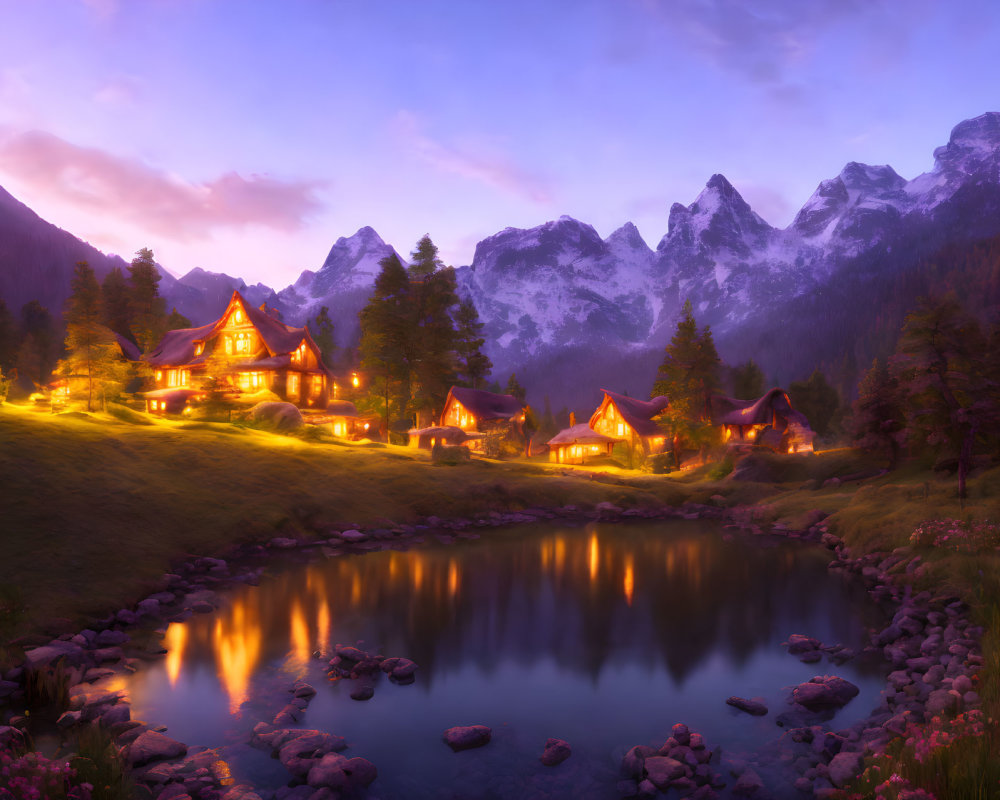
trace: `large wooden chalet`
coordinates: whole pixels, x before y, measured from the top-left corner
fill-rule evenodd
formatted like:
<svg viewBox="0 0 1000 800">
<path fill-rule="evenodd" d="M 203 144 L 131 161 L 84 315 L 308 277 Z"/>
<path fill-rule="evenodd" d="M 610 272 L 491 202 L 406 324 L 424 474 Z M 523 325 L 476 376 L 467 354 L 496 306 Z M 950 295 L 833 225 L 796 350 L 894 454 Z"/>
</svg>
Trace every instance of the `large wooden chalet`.
<svg viewBox="0 0 1000 800">
<path fill-rule="evenodd" d="M 602 389 L 604 397 L 600 405 L 589 420 L 589 427 L 599 433 L 609 437 L 627 442 L 631 448 L 641 449 L 644 456 L 663 452 L 666 439 L 664 432 L 654 418 L 670 405 L 668 398 L 661 395 L 645 401 Z"/>
<path fill-rule="evenodd" d="M 756 445 L 780 452 L 812 452 L 815 433 L 802 413 L 793 409 L 787 393 L 779 388 L 774 388 L 755 401 L 745 401 L 718 395 L 711 397 L 713 423 L 722 427 L 725 441 L 731 446 Z"/>
<path fill-rule="evenodd" d="M 235 394 L 250 394 L 268 390 L 299 407 L 325 409 L 332 395 L 333 377 L 322 361 L 320 350 L 305 327 L 296 328 L 284 324 L 264 308 L 250 306 L 237 290 L 233 295 L 225 311 L 217 321 L 201 327 L 169 331 L 144 359 L 153 367 L 156 389 L 146 394 L 147 410 L 156 413 L 181 411 L 190 397 L 201 393 L 210 379 L 221 381 L 228 391 Z"/>
</svg>

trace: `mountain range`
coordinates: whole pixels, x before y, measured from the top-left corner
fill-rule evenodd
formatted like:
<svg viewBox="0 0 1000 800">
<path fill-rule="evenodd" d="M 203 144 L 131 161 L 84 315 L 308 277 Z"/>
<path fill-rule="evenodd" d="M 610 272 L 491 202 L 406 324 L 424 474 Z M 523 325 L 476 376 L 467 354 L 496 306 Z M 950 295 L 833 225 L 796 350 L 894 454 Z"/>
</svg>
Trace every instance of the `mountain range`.
<svg viewBox="0 0 1000 800">
<path fill-rule="evenodd" d="M 885 343 L 868 341 L 864 335 L 889 290 L 899 294 L 900 277 L 943 248 L 1000 234 L 1000 113 L 992 112 L 957 124 L 947 144 L 935 149 L 933 169 L 908 181 L 890 167 L 848 163 L 837 177 L 822 181 L 786 229 L 774 228 L 754 212 L 724 175 L 713 175 L 691 205 L 672 205 L 666 232 L 653 250 L 630 222 L 602 240 L 592 226 L 566 216 L 529 229 L 507 228 L 477 243 L 472 263 L 455 269 L 460 295 L 473 301 L 485 326 L 487 350 L 501 384 L 514 371 L 536 405 L 547 395 L 553 404 L 588 408 L 602 386 L 646 397 L 685 300 L 691 300 L 698 323 L 711 325 L 721 356 L 731 364 L 754 358 L 777 383 L 802 378 L 819 365 L 831 373 L 843 368 L 844 390 Z M 217 315 L 234 288 L 254 302 L 277 307 L 288 322 L 300 324 L 327 305 L 336 324 L 338 343 L 350 347 L 358 338 L 357 314 L 370 294 L 380 259 L 397 251 L 368 226 L 336 241 L 319 269 L 303 271 L 295 283 L 280 290 L 197 268 L 178 279 L 164 271 L 160 287 L 169 304 L 200 325 Z M 0 297 L 14 310 L 33 298 L 58 311 L 67 297 L 72 265 L 86 258 L 100 276 L 125 261 L 102 253 L 44 221 L 0 189 Z"/>
</svg>

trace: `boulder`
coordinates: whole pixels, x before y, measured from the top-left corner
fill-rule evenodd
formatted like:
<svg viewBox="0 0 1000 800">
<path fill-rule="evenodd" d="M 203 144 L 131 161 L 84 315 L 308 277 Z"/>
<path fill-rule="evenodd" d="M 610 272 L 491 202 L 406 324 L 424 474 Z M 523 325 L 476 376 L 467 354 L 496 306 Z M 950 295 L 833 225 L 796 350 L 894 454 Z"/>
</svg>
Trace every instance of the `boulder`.
<svg viewBox="0 0 1000 800">
<path fill-rule="evenodd" d="M 571 746 L 566 741 L 556 738 L 549 738 L 546 742 L 544 750 L 540 758 L 543 765 L 548 766 L 555 766 L 561 763 L 571 756 Z"/>
<path fill-rule="evenodd" d="M 316 762 L 309 770 L 307 776 L 307 784 L 312 787 L 326 787 L 338 790 L 348 790 L 348 779 L 343 769 L 349 759 L 336 753 L 328 753 Z"/>
<path fill-rule="evenodd" d="M 813 678 L 808 682 L 800 684 L 793 689 L 792 698 L 794 702 L 810 710 L 816 710 L 839 707 L 844 705 L 859 693 L 859 688 L 846 680 L 836 676 L 818 676 Z"/>
<path fill-rule="evenodd" d="M 752 715 L 757 716 L 762 716 L 768 714 L 768 709 L 766 705 L 760 702 L 743 698 L 736 696 L 731 696 L 726 701 L 727 704 Z"/>
<path fill-rule="evenodd" d="M 737 779 L 732 790 L 735 795 L 749 797 L 754 797 L 759 795 L 762 791 L 764 787 L 763 782 L 758 774 L 751 768 L 746 768 Z"/>
<path fill-rule="evenodd" d="M 492 734 L 490 727 L 482 725 L 473 725 L 471 726 L 458 726 L 450 728 L 444 732 L 443 739 L 454 752 L 480 747 L 490 742 Z"/>
<path fill-rule="evenodd" d="M 263 423 L 273 427 L 277 430 L 282 431 L 294 430 L 305 425 L 304 420 L 300 411 L 294 404 L 286 402 L 260 402 L 246 412 L 246 418 L 252 422 Z"/>
<path fill-rule="evenodd" d="M 153 761 L 179 758 L 186 754 L 188 747 L 184 744 L 156 731 L 146 730 L 133 741 L 128 750 L 127 761 L 133 767 L 144 765 Z"/>
<path fill-rule="evenodd" d="M 352 788 L 363 787 L 369 786 L 377 777 L 377 770 L 374 764 L 364 758 L 354 757 L 347 760 L 343 770 Z"/>
<path fill-rule="evenodd" d="M 647 779 L 661 791 L 665 791 L 670 785 L 672 781 L 685 777 L 686 773 L 686 768 L 684 764 L 672 758 L 664 756 L 653 756 L 645 759 L 644 766 Z"/>
<path fill-rule="evenodd" d="M 800 634 L 791 634 L 788 639 L 784 644 L 787 646 L 789 654 L 797 655 L 816 650 L 822 645 L 817 639 Z"/>
<path fill-rule="evenodd" d="M 854 779 L 861 772 L 862 758 L 861 753 L 849 752 L 838 752 L 829 763 L 829 779 L 834 786 L 841 788 Z"/>
<path fill-rule="evenodd" d="M 31 670 L 39 670 L 55 662 L 62 660 L 69 666 L 78 666 L 84 661 L 84 651 L 77 645 L 67 641 L 54 640 L 48 644 L 25 651 L 25 664 Z"/>
</svg>

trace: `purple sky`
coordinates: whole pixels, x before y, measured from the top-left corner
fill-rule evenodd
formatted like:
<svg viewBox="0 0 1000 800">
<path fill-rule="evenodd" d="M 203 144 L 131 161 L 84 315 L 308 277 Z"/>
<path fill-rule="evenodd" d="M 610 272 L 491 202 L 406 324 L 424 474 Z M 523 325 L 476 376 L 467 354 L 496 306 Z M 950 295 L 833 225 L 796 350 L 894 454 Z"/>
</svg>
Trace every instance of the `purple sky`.
<svg viewBox="0 0 1000 800">
<path fill-rule="evenodd" d="M 849 160 L 891 165 L 906 179 L 932 168 L 932 154 L 959 121 L 1000 107 L 1000 4 L 989 0 L 489 0 L 274 0 L 0 0 L 0 184 L 47 219 L 101 248 L 127 257 L 145 245 L 176 275 L 197 266 L 283 287 L 306 268 L 318 268 L 334 240 L 369 224 L 405 255 L 426 231 L 440 247 L 443 260 L 456 266 L 471 263 L 475 242 L 508 226 L 531 227 L 566 213 L 594 225 L 602 237 L 631 220 L 653 248 L 664 233 L 671 203 L 691 203 L 712 173 L 723 172 L 765 220 L 783 228 L 822 179 L 835 176 Z"/>
</svg>

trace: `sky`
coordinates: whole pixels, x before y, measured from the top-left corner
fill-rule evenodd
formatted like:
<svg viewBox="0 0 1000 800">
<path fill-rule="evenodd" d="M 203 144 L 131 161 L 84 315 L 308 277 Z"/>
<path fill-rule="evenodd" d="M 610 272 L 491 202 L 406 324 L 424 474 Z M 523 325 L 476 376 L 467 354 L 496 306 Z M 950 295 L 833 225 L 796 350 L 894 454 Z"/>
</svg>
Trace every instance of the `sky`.
<svg viewBox="0 0 1000 800">
<path fill-rule="evenodd" d="M 890 165 L 907 180 L 933 168 L 933 153 L 959 121 L 1000 109 L 1000 3 L 988 0 L 314 0 L 0 0 L 0 185 L 47 220 L 126 260 L 144 246 L 175 276 L 199 267 L 282 288 L 306 269 L 319 269 L 334 241 L 368 225 L 405 256 L 426 232 L 448 265 L 471 264 L 477 242 L 507 227 L 529 228 L 567 214 L 594 226 L 603 238 L 631 220 L 652 248 L 666 232 L 670 205 L 692 203 L 713 173 L 723 173 L 764 220 L 784 228 L 822 180 L 833 177 L 850 161 Z"/>
</svg>

